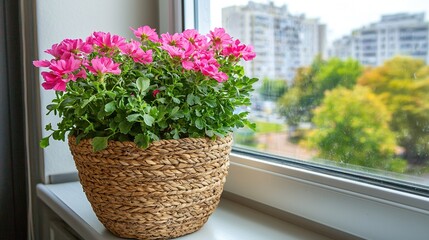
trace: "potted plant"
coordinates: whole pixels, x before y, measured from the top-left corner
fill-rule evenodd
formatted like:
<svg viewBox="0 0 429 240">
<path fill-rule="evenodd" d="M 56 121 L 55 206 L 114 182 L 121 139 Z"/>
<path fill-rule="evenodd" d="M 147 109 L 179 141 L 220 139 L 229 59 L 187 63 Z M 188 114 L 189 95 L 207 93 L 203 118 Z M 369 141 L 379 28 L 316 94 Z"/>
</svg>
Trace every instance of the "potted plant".
<svg viewBox="0 0 429 240">
<path fill-rule="evenodd" d="M 64 141 L 67 137 L 83 188 L 98 218 L 110 231 L 119 236 L 146 239 L 172 238 L 199 230 L 218 204 L 229 162 L 228 157 L 231 147 L 231 131 L 244 126 L 255 127 L 247 118 L 248 112 L 237 111 L 238 107 L 250 106 L 250 94 L 253 90 L 252 85 L 258 79 L 246 77 L 240 60 L 250 61 L 256 56 L 252 48 L 231 37 L 221 28 L 216 28 L 205 36 L 192 29 L 179 33 L 158 35 L 155 30 L 146 25 L 132 30 L 137 39 L 129 41 L 120 36 L 102 32 L 95 32 L 86 39 L 66 39 L 45 51 L 54 57 L 49 60 L 33 61 L 35 66 L 49 69 L 42 72 L 44 90 L 55 90 L 56 96 L 47 107 L 49 114 L 54 113 L 60 117 L 60 121 L 55 128 L 51 124 L 45 125 L 50 134 L 41 140 L 40 147 L 48 147 L 50 138 Z"/>
</svg>

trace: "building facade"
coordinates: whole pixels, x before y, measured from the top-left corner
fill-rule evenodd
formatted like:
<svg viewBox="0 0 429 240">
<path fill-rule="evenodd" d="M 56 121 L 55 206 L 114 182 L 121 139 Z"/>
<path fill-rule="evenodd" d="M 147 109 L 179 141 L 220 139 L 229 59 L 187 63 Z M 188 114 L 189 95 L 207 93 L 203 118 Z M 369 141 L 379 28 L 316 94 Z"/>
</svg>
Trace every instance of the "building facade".
<svg viewBox="0 0 429 240">
<path fill-rule="evenodd" d="M 319 23 L 319 19 L 306 19 L 304 15 L 293 15 L 289 13 L 286 5 L 276 6 L 272 3 L 265 4 L 261 3 L 250 2 L 244 6 L 233 6 L 222 9 L 222 25 L 234 38 L 238 38 L 244 42 L 249 43 L 254 46 L 257 57 L 250 63 L 245 62 L 244 65 L 246 72 L 253 77 L 275 79 L 283 79 L 289 83 L 293 80 L 297 68 L 310 65 L 316 55 L 325 55 L 326 47 L 326 26 Z"/>
<path fill-rule="evenodd" d="M 397 55 L 409 56 L 421 59 L 429 64 L 429 23 L 425 21 L 425 13 L 412 14 L 406 13 L 399 13 L 390 15 L 383 15 L 380 21 L 353 31 L 350 36 L 344 36 L 343 38 L 336 40 L 330 50 L 330 57 L 338 57 L 342 59 L 351 58 L 356 59 L 365 65 L 376 66 L 383 64 L 383 62 Z"/>
</svg>

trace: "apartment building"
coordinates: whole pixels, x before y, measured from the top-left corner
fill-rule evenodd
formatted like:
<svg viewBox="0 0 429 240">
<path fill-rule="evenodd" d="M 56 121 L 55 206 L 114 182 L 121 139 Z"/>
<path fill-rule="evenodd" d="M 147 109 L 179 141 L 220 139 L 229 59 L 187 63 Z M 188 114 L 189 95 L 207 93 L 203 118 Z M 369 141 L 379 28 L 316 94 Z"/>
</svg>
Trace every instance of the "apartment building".
<svg viewBox="0 0 429 240">
<path fill-rule="evenodd" d="M 380 65 L 385 61 L 397 55 L 411 56 L 429 62 L 429 23 L 425 21 L 425 13 L 396 13 L 398 14 L 383 15 L 379 21 L 355 30 L 350 35 L 334 41 L 329 55 L 333 57 L 338 57 L 342 59 L 351 58 L 356 59 L 365 65 L 375 66 Z"/>
<path fill-rule="evenodd" d="M 252 77 L 276 79 L 284 79 L 290 83 L 295 75 L 296 69 L 302 66 L 308 66 L 317 55 L 325 55 L 326 47 L 326 25 L 320 23 L 318 19 L 309 19 L 302 15 L 292 15 L 288 10 L 287 5 L 277 6 L 271 2 L 267 4 L 251 2 L 244 6 L 235 6 L 227 7 L 222 10 L 222 25 L 233 37 L 238 38 L 253 45 L 257 56 L 252 63 L 245 63 L 246 70 Z"/>
</svg>

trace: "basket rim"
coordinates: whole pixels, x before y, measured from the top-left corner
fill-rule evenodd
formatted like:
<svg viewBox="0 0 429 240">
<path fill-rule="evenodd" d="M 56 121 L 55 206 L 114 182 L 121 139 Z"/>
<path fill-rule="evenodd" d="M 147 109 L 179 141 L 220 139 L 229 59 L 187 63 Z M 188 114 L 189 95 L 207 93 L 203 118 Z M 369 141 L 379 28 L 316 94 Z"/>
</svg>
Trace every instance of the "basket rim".
<svg viewBox="0 0 429 240">
<path fill-rule="evenodd" d="M 155 141 L 151 142 L 147 148 L 145 149 L 148 149 L 154 146 L 158 146 L 167 144 L 171 143 L 175 143 L 179 144 L 183 142 L 183 143 L 198 142 L 215 142 L 223 140 L 221 139 L 227 140 L 232 139 L 232 133 L 229 133 L 223 137 L 216 136 L 216 139 L 212 139 L 208 137 L 190 137 L 175 139 L 162 139 Z M 127 146 L 132 147 L 143 149 L 144 148 L 139 147 L 135 142 L 131 141 L 130 141 L 108 140 L 108 146 L 113 143 L 120 143 Z M 79 146 L 82 142 L 82 144 L 87 144 L 91 145 L 92 143 L 92 139 L 94 138 L 82 138 L 84 139 L 80 139 Z M 76 136 L 72 134 L 69 134 L 68 137 L 69 142 L 70 142 L 74 145 L 78 145 L 76 142 Z"/>
</svg>

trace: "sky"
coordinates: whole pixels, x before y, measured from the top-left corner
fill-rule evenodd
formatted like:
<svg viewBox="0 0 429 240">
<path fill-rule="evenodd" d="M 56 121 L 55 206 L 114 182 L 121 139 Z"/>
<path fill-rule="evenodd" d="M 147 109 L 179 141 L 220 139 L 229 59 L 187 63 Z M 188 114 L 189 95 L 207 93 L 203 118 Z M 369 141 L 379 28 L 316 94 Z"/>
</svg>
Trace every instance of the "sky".
<svg viewBox="0 0 429 240">
<path fill-rule="evenodd" d="M 309 18 L 319 18 L 321 23 L 327 24 L 328 42 L 348 34 L 353 30 L 380 20 L 382 14 L 392 14 L 402 12 L 414 13 L 421 12 L 425 12 L 426 16 L 426 21 L 429 21 L 429 0 L 272 0 L 276 6 L 280 6 L 286 4 L 289 12 L 293 14 L 304 14 Z M 210 5 L 211 9 L 211 29 L 221 26 L 221 8 L 233 5 L 246 5 L 249 0 L 212 0 Z M 252 0 L 256 2 L 268 3 L 271 0 Z"/>
</svg>

